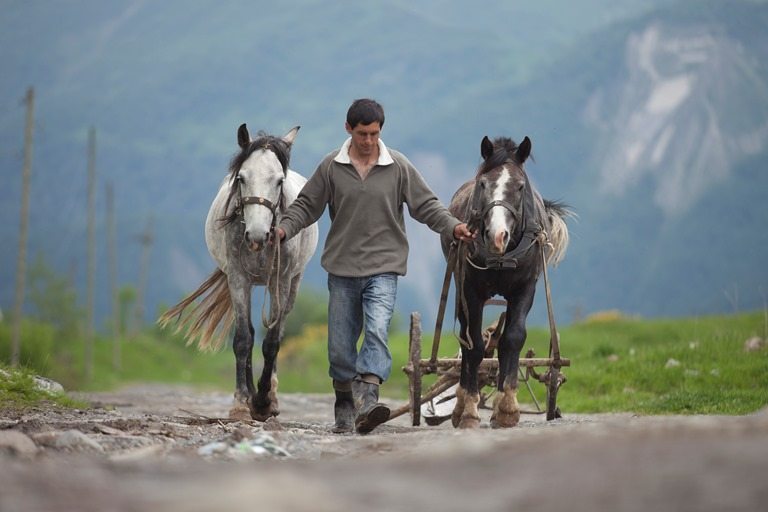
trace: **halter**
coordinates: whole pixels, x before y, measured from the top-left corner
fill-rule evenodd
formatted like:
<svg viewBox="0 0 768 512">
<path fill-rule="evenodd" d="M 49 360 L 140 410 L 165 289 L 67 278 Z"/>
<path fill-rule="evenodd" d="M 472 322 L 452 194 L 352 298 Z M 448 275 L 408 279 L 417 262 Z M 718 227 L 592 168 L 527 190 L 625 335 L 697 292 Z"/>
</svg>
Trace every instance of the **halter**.
<svg viewBox="0 0 768 512">
<path fill-rule="evenodd" d="M 272 219 L 270 225 L 270 234 L 274 233 L 277 222 L 278 213 L 283 204 L 283 184 L 281 183 L 279 190 L 279 194 L 277 203 L 274 203 L 268 199 L 260 196 L 242 196 L 242 186 L 241 188 L 242 179 L 238 173 L 235 179 L 238 183 L 238 202 L 235 207 L 235 210 L 239 216 L 243 216 L 243 209 L 245 205 L 259 205 L 267 207 L 272 214 Z M 244 224 L 244 219 L 241 220 Z"/>
<path fill-rule="evenodd" d="M 524 257 L 536 241 L 538 235 L 542 230 L 534 215 L 534 203 L 532 189 L 526 175 L 523 196 L 519 210 L 506 200 L 496 200 L 492 201 L 481 208 L 482 197 L 479 191 L 480 180 L 477 180 L 474 188 L 471 202 L 472 206 L 469 217 L 469 225 L 480 230 L 484 227 L 484 220 L 487 213 L 494 207 L 501 206 L 508 210 L 516 221 L 520 222 L 522 226 L 522 235 L 517 245 L 501 255 L 491 254 L 484 243 L 474 242 L 475 250 L 472 255 L 467 255 L 467 261 L 474 267 L 481 270 L 489 269 L 494 270 L 516 269 L 519 264 L 519 260 Z M 473 262 L 472 257 L 478 258 L 484 265 Z"/>
<path fill-rule="evenodd" d="M 276 238 L 272 255 L 272 260 L 269 265 L 262 307 L 262 323 L 266 329 L 272 329 L 280 319 L 279 281 L 280 269 L 280 255 L 281 241 Z M 236 214 L 241 217 L 241 222 L 245 224 L 243 208 L 246 205 L 260 205 L 268 208 L 272 214 L 272 220 L 270 226 L 270 237 L 274 236 L 279 211 L 283 205 L 283 182 L 279 188 L 279 194 L 277 204 L 266 198 L 259 196 L 243 196 L 241 185 L 242 179 L 238 174 L 235 178 L 238 182 L 238 202 L 235 207 Z M 265 310 L 271 282 L 273 277 L 277 277 L 269 311 L 275 312 L 272 318 L 268 317 Z M 242 261 L 242 243 L 239 251 L 240 263 L 242 268 L 253 277 L 258 277 L 249 272 L 247 267 Z"/>
</svg>

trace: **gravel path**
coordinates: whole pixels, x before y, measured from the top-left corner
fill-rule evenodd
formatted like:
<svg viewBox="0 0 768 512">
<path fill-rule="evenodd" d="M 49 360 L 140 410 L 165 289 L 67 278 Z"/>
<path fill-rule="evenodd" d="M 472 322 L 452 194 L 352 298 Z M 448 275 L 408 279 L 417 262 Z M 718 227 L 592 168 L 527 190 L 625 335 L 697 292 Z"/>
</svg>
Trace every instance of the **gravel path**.
<svg viewBox="0 0 768 512">
<path fill-rule="evenodd" d="M 408 416 L 399 417 L 366 436 L 330 434 L 332 395 L 282 394 L 280 420 L 265 423 L 233 422 L 225 418 L 232 401 L 229 393 L 200 392 L 174 386 L 142 385 L 114 392 L 83 395 L 96 406 L 86 411 L 37 410 L 20 417 L 0 418 L 0 511 L 245 510 L 330 511 L 363 509 L 367 512 L 409 510 L 562 510 L 725 511 L 768 510 L 768 410 L 742 417 L 697 416 L 639 417 L 628 415 L 573 415 L 548 423 L 540 416 L 524 416 L 518 428 L 490 430 L 485 410 L 484 427 L 474 431 L 457 431 L 448 425 L 412 427 Z"/>
</svg>

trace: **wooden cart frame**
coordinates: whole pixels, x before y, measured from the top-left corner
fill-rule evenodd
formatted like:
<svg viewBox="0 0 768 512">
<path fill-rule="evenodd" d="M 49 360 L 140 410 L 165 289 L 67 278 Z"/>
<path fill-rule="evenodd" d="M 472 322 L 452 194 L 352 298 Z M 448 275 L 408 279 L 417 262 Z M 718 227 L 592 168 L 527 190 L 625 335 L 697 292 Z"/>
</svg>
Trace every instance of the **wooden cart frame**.
<svg viewBox="0 0 768 512">
<path fill-rule="evenodd" d="M 390 420 L 410 411 L 413 426 L 421 425 L 421 406 L 445 392 L 459 382 L 461 359 L 457 358 L 438 359 L 438 353 L 448 289 L 452 274 L 451 264 L 449 259 L 437 318 L 430 359 L 422 359 L 422 342 L 421 315 L 417 312 L 411 313 L 409 339 L 409 360 L 403 370 L 409 377 L 409 403 L 391 412 Z M 549 358 L 536 358 L 532 350 L 528 351 L 525 358 L 519 358 L 520 381 L 526 384 L 536 407 L 537 411 L 520 411 L 529 414 L 546 413 L 547 421 L 562 417 L 557 406 L 557 396 L 560 386 L 567 380 L 560 368 L 570 366 L 571 360 L 561 357 L 559 335 L 555 322 L 543 243 L 539 243 L 543 266 L 544 283 L 550 333 Z M 492 335 L 485 356 L 479 367 L 479 379 L 482 387 L 491 385 L 495 387 L 498 368 L 498 358 L 492 357 L 495 346 Z M 546 403 L 546 410 L 542 410 L 531 389 L 529 382 L 531 378 L 544 384 L 547 390 Z M 422 380 L 424 375 L 437 374 L 439 379 L 422 394 Z M 505 300 L 489 300 L 486 305 L 506 305 Z M 540 367 L 548 368 L 545 372 L 540 374 L 534 369 Z M 495 336 L 500 336 L 502 329 L 498 328 Z M 503 313 L 497 325 L 503 322 Z"/>
</svg>

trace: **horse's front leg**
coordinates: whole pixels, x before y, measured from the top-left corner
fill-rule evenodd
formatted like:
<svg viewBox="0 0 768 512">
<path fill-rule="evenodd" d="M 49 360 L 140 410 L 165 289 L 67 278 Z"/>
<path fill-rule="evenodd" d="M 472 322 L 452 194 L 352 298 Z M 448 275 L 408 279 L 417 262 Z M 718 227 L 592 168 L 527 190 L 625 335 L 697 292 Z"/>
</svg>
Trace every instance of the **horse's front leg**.
<svg viewBox="0 0 768 512">
<path fill-rule="evenodd" d="M 279 414 L 277 395 L 278 383 L 276 361 L 283 332 L 283 319 L 281 318 L 274 327 L 268 329 L 262 343 L 263 365 L 262 372 L 257 384 L 257 390 L 250 404 L 251 408 L 251 417 L 259 421 L 265 421 L 269 418 Z"/>
<path fill-rule="evenodd" d="M 462 356 L 460 382 L 457 391 L 457 399 L 452 416 L 452 423 L 454 427 L 465 428 L 477 428 L 481 424 L 478 409 L 480 400 L 478 370 L 484 355 L 484 345 L 481 333 L 482 329 L 482 318 L 484 301 L 472 294 L 467 298 L 466 311 L 459 307 L 460 336 L 462 343 Z M 465 291 L 469 290 L 465 286 Z"/>
<path fill-rule="evenodd" d="M 278 383 L 277 372 L 277 357 L 284 331 L 284 325 L 285 317 L 292 308 L 297 294 L 300 278 L 290 280 L 286 277 L 280 282 L 279 291 L 272 289 L 269 320 L 276 319 L 275 325 L 268 329 L 262 344 L 262 351 L 264 364 L 257 386 L 257 391 L 251 403 L 251 415 L 255 420 L 264 421 L 270 417 L 279 415 L 279 408 L 277 394 Z M 287 286 L 290 281 L 290 287 Z"/>
<path fill-rule="evenodd" d="M 497 384 L 497 392 L 494 399 L 491 426 L 495 428 L 507 428 L 516 426 L 520 419 L 520 409 L 517 399 L 519 368 L 519 358 L 527 337 L 526 318 L 532 304 L 535 291 L 535 284 L 513 299 L 507 299 L 506 325 L 498 346 L 499 362 L 499 370 Z"/>
<path fill-rule="evenodd" d="M 233 343 L 233 349 L 236 361 L 236 386 L 234 395 L 235 403 L 229 414 L 230 417 L 240 419 L 249 419 L 249 402 L 254 393 L 254 388 L 252 370 L 252 354 L 254 330 L 251 321 L 251 303 L 250 286 L 246 281 L 230 278 L 229 283 L 232 305 L 235 315 L 235 329 Z"/>
</svg>

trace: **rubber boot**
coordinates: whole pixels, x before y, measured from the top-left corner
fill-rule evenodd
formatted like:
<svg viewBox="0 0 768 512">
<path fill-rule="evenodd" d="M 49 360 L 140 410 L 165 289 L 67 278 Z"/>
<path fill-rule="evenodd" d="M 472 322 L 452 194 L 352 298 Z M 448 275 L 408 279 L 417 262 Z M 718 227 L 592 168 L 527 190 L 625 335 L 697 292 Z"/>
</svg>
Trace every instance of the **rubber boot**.
<svg viewBox="0 0 768 512">
<path fill-rule="evenodd" d="M 355 406 L 350 382 L 343 382 L 333 381 L 334 389 L 336 398 L 334 406 L 334 411 L 335 423 L 332 429 L 332 433 L 350 433 L 354 430 Z"/>
<path fill-rule="evenodd" d="M 354 422 L 356 431 L 360 434 L 365 434 L 369 433 L 382 423 L 388 421 L 390 414 L 390 409 L 385 405 L 378 402 L 380 381 L 375 375 L 364 375 L 357 378 L 352 384 L 353 393 L 356 405 L 358 405 L 357 414 Z"/>
</svg>

